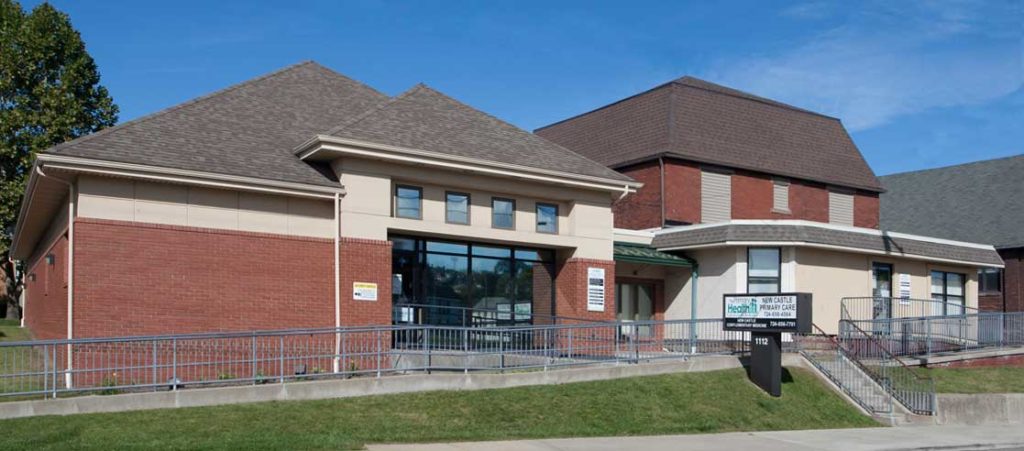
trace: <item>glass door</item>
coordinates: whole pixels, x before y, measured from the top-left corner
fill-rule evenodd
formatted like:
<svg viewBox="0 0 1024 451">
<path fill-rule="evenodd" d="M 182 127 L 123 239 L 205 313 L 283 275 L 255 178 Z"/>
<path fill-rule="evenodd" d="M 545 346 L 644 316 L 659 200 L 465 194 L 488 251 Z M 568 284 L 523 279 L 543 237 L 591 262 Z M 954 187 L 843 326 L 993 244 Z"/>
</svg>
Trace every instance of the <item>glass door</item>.
<svg viewBox="0 0 1024 451">
<path fill-rule="evenodd" d="M 874 298 L 873 305 L 873 319 L 887 319 L 891 318 L 891 306 L 893 269 L 891 264 L 881 263 L 873 263 L 872 267 L 873 283 L 873 287 L 872 294 Z"/>
<path fill-rule="evenodd" d="M 638 321 L 649 321 L 653 319 L 654 285 L 642 283 L 616 283 L 616 319 L 624 323 L 630 323 Z M 627 336 L 650 336 L 652 331 L 650 325 L 641 325 L 623 324 L 620 329 L 620 334 Z"/>
</svg>

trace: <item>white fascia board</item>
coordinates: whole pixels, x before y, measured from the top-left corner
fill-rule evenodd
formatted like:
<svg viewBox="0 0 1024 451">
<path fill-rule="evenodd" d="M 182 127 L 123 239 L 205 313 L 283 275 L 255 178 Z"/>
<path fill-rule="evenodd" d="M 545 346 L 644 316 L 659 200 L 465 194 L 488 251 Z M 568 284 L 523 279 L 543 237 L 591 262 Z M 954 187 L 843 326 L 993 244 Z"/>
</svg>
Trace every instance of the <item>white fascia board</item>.
<svg viewBox="0 0 1024 451">
<path fill-rule="evenodd" d="M 457 157 L 445 154 L 322 135 L 319 135 L 300 146 L 296 152 L 300 159 L 304 160 L 318 153 L 327 152 L 411 164 L 428 166 L 537 181 L 626 194 L 635 192 L 644 185 L 634 181 L 624 181 L 510 164 L 466 157 Z"/>
<path fill-rule="evenodd" d="M 994 246 L 987 244 L 967 242 L 896 232 L 860 227 L 847 226 L 803 220 L 733 220 L 725 222 L 669 227 L 653 232 L 657 235 L 679 232 L 729 226 L 730 225 L 783 225 L 813 227 L 824 229 L 857 233 L 875 236 L 910 239 L 919 241 L 988 250 L 995 250 Z"/>
<path fill-rule="evenodd" d="M 335 194 L 345 195 L 344 188 L 340 185 L 336 188 L 331 187 L 224 174 L 199 171 L 165 168 L 154 166 L 44 154 L 39 156 L 37 163 L 43 167 L 75 172 L 143 179 L 166 182 L 269 193 L 314 198 L 333 199 Z"/>
<path fill-rule="evenodd" d="M 984 263 L 908 254 L 888 252 L 876 250 L 798 241 L 726 241 L 687 246 L 679 246 L 658 248 L 659 251 L 680 251 L 726 247 L 748 246 L 759 247 L 781 247 L 790 246 L 823 249 L 862 254 L 896 257 L 922 261 L 953 264 L 976 267 L 1004 268 L 1003 264 Z"/>
<path fill-rule="evenodd" d="M 30 169 L 30 175 L 19 211 L 12 237 L 11 248 L 9 254 L 12 255 L 19 253 L 19 246 L 21 234 L 27 214 L 29 204 L 38 185 L 38 176 L 36 168 L 40 165 L 38 157 Z"/>
</svg>

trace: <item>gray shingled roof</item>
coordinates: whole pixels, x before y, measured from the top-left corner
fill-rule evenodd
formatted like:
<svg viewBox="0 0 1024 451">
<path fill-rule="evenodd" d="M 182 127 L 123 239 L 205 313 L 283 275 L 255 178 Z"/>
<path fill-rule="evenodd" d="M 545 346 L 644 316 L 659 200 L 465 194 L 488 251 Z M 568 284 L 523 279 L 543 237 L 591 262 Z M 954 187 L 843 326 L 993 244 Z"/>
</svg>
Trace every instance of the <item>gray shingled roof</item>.
<svg viewBox="0 0 1024 451">
<path fill-rule="evenodd" d="M 45 153 L 180 169 L 184 169 L 337 187 L 336 181 L 295 157 L 291 149 L 315 135 L 388 99 L 386 95 L 313 62 L 304 62 L 150 115 L 51 148 Z"/>
<path fill-rule="evenodd" d="M 724 223 L 718 226 L 685 228 L 656 235 L 652 242 L 652 246 L 659 249 L 672 249 L 730 242 L 796 242 L 856 248 L 868 251 L 880 251 L 895 255 L 904 255 L 996 265 L 1002 265 L 1003 261 L 995 250 L 969 246 L 949 244 L 888 235 L 884 233 L 880 235 L 869 233 L 808 225 L 784 224 L 742 224 Z"/>
<path fill-rule="evenodd" d="M 459 102 L 439 92 L 421 84 L 351 121 L 347 122 L 328 132 L 332 136 L 465 157 L 624 181 L 632 179 L 572 151 Z"/>
<path fill-rule="evenodd" d="M 871 191 L 881 191 L 881 185 L 839 120 L 694 78 L 685 77 L 598 109 L 536 130 L 539 135 L 583 154 L 605 165 L 618 167 L 666 155 L 699 162 L 779 175 Z"/>
<path fill-rule="evenodd" d="M 880 198 L 880 221 L 883 229 L 959 240 L 992 244 L 997 248 L 1024 247 L 1024 155 L 984 161 L 947 167 L 879 177 L 887 191 Z"/>
</svg>

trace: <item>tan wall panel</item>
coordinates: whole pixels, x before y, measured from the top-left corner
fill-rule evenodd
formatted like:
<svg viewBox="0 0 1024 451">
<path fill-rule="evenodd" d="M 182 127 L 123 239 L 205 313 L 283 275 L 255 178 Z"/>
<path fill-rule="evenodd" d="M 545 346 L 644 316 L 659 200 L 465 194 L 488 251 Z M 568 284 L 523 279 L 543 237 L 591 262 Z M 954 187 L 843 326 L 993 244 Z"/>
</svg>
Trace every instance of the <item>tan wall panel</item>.
<svg viewBox="0 0 1024 451">
<path fill-rule="evenodd" d="M 157 183 L 125 179 L 84 176 L 79 179 L 79 216 L 93 218 L 210 228 L 331 238 L 333 234 L 334 215 L 331 201 L 300 198 L 171 184 Z"/>
<path fill-rule="evenodd" d="M 490 178 L 456 172 L 419 168 L 349 158 L 333 161 L 332 166 L 347 191 L 341 202 L 341 232 L 343 236 L 381 240 L 386 238 L 389 231 L 467 239 L 575 249 L 572 257 L 610 260 L 612 252 L 612 230 L 611 195 L 584 190 L 564 189 L 501 178 Z M 394 189 L 396 185 L 411 185 L 423 189 L 422 219 L 393 218 L 392 214 Z M 445 198 L 448 191 L 470 194 L 470 225 L 446 223 Z M 492 228 L 491 203 L 493 197 L 510 198 L 516 201 L 515 230 Z M 557 204 L 559 208 L 559 234 L 536 233 L 535 208 L 537 201 Z M 579 202 L 563 200 L 568 195 L 580 195 Z"/>
<path fill-rule="evenodd" d="M 239 205 L 238 226 L 240 230 L 270 233 L 288 233 L 288 198 L 252 193 L 239 193 Z"/>
<path fill-rule="evenodd" d="M 96 177 L 80 177 L 78 183 L 79 199 L 78 212 L 79 216 L 103 219 L 130 221 L 134 220 L 134 185 L 130 180 Z"/>
<path fill-rule="evenodd" d="M 239 192 L 193 187 L 189 189 L 188 214 L 189 225 L 200 227 L 237 229 L 239 212 Z"/>
<path fill-rule="evenodd" d="M 159 184 L 155 183 L 135 182 L 135 197 L 134 220 L 140 222 L 176 225 L 188 225 L 187 207 L 188 203 L 188 187 L 181 185 Z"/>
</svg>

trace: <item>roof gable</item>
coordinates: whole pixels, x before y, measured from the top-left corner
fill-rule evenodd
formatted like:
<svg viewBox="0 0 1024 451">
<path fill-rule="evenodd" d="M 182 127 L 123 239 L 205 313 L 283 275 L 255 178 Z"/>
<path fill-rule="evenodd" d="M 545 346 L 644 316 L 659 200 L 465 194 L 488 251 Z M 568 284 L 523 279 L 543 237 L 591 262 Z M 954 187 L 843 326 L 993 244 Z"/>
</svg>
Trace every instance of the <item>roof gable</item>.
<svg viewBox="0 0 1024 451">
<path fill-rule="evenodd" d="M 1024 179 L 1024 154 L 1012 157 L 977 162 L 941 168 L 883 176 L 880 180 L 887 191 L 880 198 L 880 223 L 884 229 L 968 241 L 989 243 L 998 248 L 1024 247 Z"/>
<path fill-rule="evenodd" d="M 384 94 L 313 62 L 305 62 L 242 83 L 179 105 L 51 148 L 46 153 L 128 163 L 211 172 L 301 183 L 337 186 L 330 175 L 296 158 L 290 150 L 312 136 L 366 110 L 388 98 Z"/>
<path fill-rule="evenodd" d="M 624 181 L 632 179 L 572 151 L 459 102 L 433 89 L 421 84 L 361 115 L 330 130 L 327 134 L 336 137 L 469 158 Z"/>
<path fill-rule="evenodd" d="M 881 185 L 840 122 L 833 118 L 690 77 L 684 77 L 599 109 L 537 130 L 537 134 L 580 152 L 610 167 L 623 166 L 661 156 L 671 156 L 706 163 L 880 192 Z"/>
</svg>

